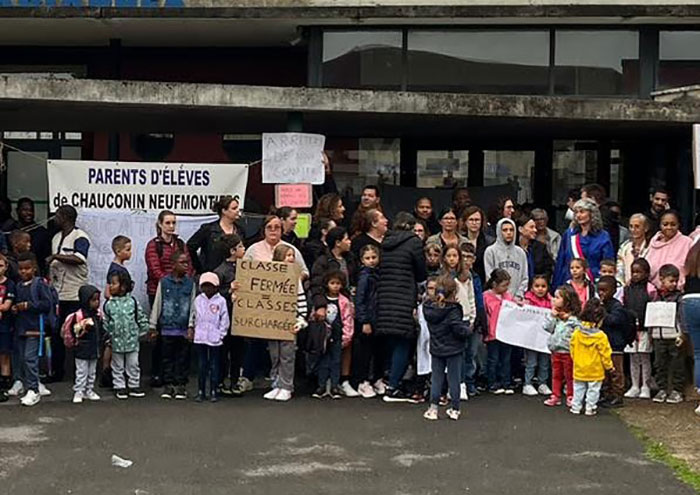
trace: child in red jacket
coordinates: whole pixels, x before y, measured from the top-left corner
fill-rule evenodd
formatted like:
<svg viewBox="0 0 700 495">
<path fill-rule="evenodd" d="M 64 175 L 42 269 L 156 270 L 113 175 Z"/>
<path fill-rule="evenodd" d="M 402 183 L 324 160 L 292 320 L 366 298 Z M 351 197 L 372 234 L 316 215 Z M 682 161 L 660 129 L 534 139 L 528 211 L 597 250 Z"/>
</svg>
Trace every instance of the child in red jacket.
<svg viewBox="0 0 700 495">
<path fill-rule="evenodd" d="M 524 385 L 522 391 L 523 395 L 530 396 L 543 395 L 550 396 L 552 392 L 547 383 L 549 379 L 550 359 L 550 355 L 532 350 L 527 349 L 524 351 L 525 365 Z M 533 279 L 531 288 L 525 293 L 525 304 L 551 310 L 552 306 L 552 298 L 549 292 L 549 285 L 547 277 L 543 275 L 536 275 Z M 536 368 L 539 386 L 536 390 L 533 384 L 533 379 L 535 375 Z"/>
</svg>

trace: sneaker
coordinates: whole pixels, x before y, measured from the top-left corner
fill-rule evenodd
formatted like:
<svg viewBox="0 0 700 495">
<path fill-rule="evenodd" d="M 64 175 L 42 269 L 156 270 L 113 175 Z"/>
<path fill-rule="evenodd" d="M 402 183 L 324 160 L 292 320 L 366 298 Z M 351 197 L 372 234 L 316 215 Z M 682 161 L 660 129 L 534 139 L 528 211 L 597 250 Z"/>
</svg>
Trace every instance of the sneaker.
<svg viewBox="0 0 700 495">
<path fill-rule="evenodd" d="M 522 394 L 526 396 L 537 396 L 538 392 L 533 385 L 529 384 L 528 384 L 524 386 L 522 390 Z"/>
<path fill-rule="evenodd" d="M 469 399 L 469 395 L 467 391 L 467 387 L 465 383 L 461 383 L 463 384 L 460 384 L 460 401 L 466 401 Z"/>
<path fill-rule="evenodd" d="M 246 392 L 253 390 L 254 386 L 252 381 L 244 377 L 240 377 L 236 385 L 233 389 L 234 395 L 241 395 Z"/>
<path fill-rule="evenodd" d="M 510 388 L 505 388 L 504 394 L 507 395 L 511 395 L 515 394 L 515 390 L 514 389 L 509 387 Z"/>
<path fill-rule="evenodd" d="M 20 400 L 21 405 L 29 407 L 33 406 L 40 402 L 41 398 L 40 394 L 30 389 Z"/>
<path fill-rule="evenodd" d="M 114 393 L 116 398 L 120 400 L 125 400 L 129 398 L 129 395 L 126 389 L 115 389 Z"/>
<path fill-rule="evenodd" d="M 360 395 L 351 385 L 349 381 L 345 380 L 340 387 L 340 389 L 342 394 L 349 398 L 359 397 Z"/>
<path fill-rule="evenodd" d="M 335 400 L 340 399 L 342 398 L 343 394 L 343 393 L 342 389 L 338 386 L 333 386 L 335 387 L 331 387 L 329 394 L 330 398 Z"/>
<path fill-rule="evenodd" d="M 413 401 L 409 395 L 408 395 L 400 389 L 387 389 L 386 393 L 383 398 L 383 401 L 389 403 L 409 403 Z"/>
<path fill-rule="evenodd" d="M 312 397 L 317 399 L 321 399 L 322 400 L 326 394 L 326 387 L 320 386 L 312 393 Z"/>
<path fill-rule="evenodd" d="M 206 401 L 206 395 L 204 391 L 200 390 L 199 390 L 194 400 L 198 403 L 202 403 L 205 399 Z"/>
<path fill-rule="evenodd" d="M 460 415 L 460 411 L 450 408 L 449 407 L 446 411 L 447 416 L 451 419 L 455 421 L 459 419 Z"/>
<path fill-rule="evenodd" d="M 361 383 L 358 387 L 358 392 L 362 398 L 368 399 L 373 398 L 377 396 L 377 394 L 371 384 L 367 381 Z"/>
<path fill-rule="evenodd" d="M 282 389 L 277 388 L 273 388 L 273 389 L 269 391 L 265 394 L 263 396 L 264 399 L 269 400 L 275 400 L 281 390 Z"/>
<path fill-rule="evenodd" d="M 20 380 L 16 380 L 13 384 L 11 388 L 7 391 L 7 395 L 14 397 L 22 395 L 24 392 L 24 388 L 22 383 Z"/>
<path fill-rule="evenodd" d="M 426 400 L 426 396 L 425 398 L 424 394 L 419 391 L 415 391 L 410 397 L 410 401 L 411 403 L 420 404 L 425 402 Z"/>
<path fill-rule="evenodd" d="M 501 387 L 491 387 L 493 388 L 489 388 L 489 392 L 495 395 L 498 395 L 505 394 L 505 389 Z"/>
<path fill-rule="evenodd" d="M 580 415 L 581 413 L 581 409 L 576 409 L 572 407 L 569 410 L 570 413 L 576 415 Z"/>
<path fill-rule="evenodd" d="M 233 395 L 233 391 L 231 387 L 227 385 L 223 385 L 221 388 L 221 391 L 222 395 L 227 396 L 231 396 Z"/>
<path fill-rule="evenodd" d="M 624 395 L 625 398 L 638 398 L 640 395 L 641 390 L 637 387 L 631 387 Z"/>
<path fill-rule="evenodd" d="M 537 390 L 537 391 L 540 395 L 549 396 L 553 393 L 552 392 L 550 388 L 545 383 L 541 383 L 543 384 L 540 384 Z"/>
<path fill-rule="evenodd" d="M 694 413 L 699 416 L 700 416 L 700 406 L 699 404 L 696 408 L 695 410 L 694 408 Z"/>
<path fill-rule="evenodd" d="M 450 402 L 449 394 L 446 396 L 441 396 L 439 400 L 439 406 L 447 406 Z"/>
<path fill-rule="evenodd" d="M 210 402 L 215 403 L 219 401 L 219 393 L 217 390 L 213 390 L 211 391 Z"/>
<path fill-rule="evenodd" d="M 642 399 L 650 399 L 651 397 L 651 392 L 649 387 L 647 386 L 642 386 L 640 390 L 639 398 Z"/>
<path fill-rule="evenodd" d="M 385 394 L 387 389 L 386 384 L 385 384 L 383 379 L 378 379 L 373 385 L 374 390 L 377 395 L 383 395 Z"/>
<path fill-rule="evenodd" d="M 586 408 L 585 413 L 586 416 L 595 416 L 597 413 L 597 408 L 593 407 L 595 408 Z"/>
<path fill-rule="evenodd" d="M 279 392 L 275 398 L 276 401 L 284 402 L 288 401 L 292 398 L 292 394 L 289 390 L 283 389 L 279 389 Z"/>
<path fill-rule="evenodd" d="M 83 402 L 83 396 L 82 392 L 75 392 L 73 397 L 72 402 L 74 404 L 79 404 Z"/>
<path fill-rule="evenodd" d="M 566 405 L 568 408 L 572 407 L 573 403 L 573 397 L 567 397 L 566 400 Z"/>
<path fill-rule="evenodd" d="M 50 396 L 52 392 L 43 384 L 40 382 L 38 386 L 38 390 L 39 394 L 41 397 Z"/>
<path fill-rule="evenodd" d="M 175 396 L 173 397 L 177 400 L 186 400 L 187 398 L 187 393 L 186 389 L 184 385 L 181 385 L 176 388 Z"/>
<path fill-rule="evenodd" d="M 615 397 L 607 401 L 602 402 L 601 404 L 603 407 L 610 408 L 616 408 L 624 406 L 623 399 L 619 397 Z"/>
<path fill-rule="evenodd" d="M 166 385 L 163 390 L 160 396 L 161 399 L 165 399 L 169 400 L 174 398 L 175 394 L 175 390 L 173 386 L 171 385 Z"/>
<path fill-rule="evenodd" d="M 0 403 L 7 402 L 9 399 L 9 397 L 5 391 L 0 391 Z"/>
<path fill-rule="evenodd" d="M 667 401 L 668 395 L 666 391 L 664 390 L 660 390 L 654 397 L 652 400 L 657 403 L 663 403 Z"/>
<path fill-rule="evenodd" d="M 669 404 L 675 404 L 682 403 L 684 399 L 682 394 L 680 392 L 673 390 L 667 397 L 665 402 Z"/>
<path fill-rule="evenodd" d="M 423 415 L 424 419 L 434 421 L 434 420 L 438 420 L 438 411 L 437 407 L 435 407 L 431 406 L 430 408 L 425 411 Z"/>
<path fill-rule="evenodd" d="M 139 388 L 132 388 L 134 389 L 129 389 L 129 396 L 135 398 L 144 398 L 146 394 L 145 393 L 144 391 Z"/>
<path fill-rule="evenodd" d="M 474 397 L 480 395 L 480 393 L 478 389 L 475 385 L 471 384 L 472 385 L 467 385 L 467 392 L 470 397 Z"/>
<path fill-rule="evenodd" d="M 89 400 L 90 401 L 99 401 L 102 399 L 101 398 L 94 390 L 90 390 L 85 394 L 85 398 Z"/>
<path fill-rule="evenodd" d="M 544 401 L 544 405 L 551 407 L 560 406 L 561 404 L 561 399 L 555 395 L 551 395 L 548 399 Z"/>
</svg>

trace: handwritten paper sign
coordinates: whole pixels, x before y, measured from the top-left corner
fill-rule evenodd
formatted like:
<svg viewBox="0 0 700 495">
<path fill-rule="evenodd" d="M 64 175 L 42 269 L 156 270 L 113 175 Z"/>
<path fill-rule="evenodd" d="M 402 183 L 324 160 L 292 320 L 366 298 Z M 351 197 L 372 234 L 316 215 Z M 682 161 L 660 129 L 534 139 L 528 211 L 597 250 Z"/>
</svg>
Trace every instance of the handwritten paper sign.
<svg viewBox="0 0 700 495">
<path fill-rule="evenodd" d="M 646 309 L 644 327 L 659 327 L 674 328 L 676 325 L 676 312 L 677 308 L 676 303 L 659 301 L 647 303 Z"/>
<path fill-rule="evenodd" d="M 550 353 L 547 344 L 550 334 L 543 329 L 545 319 L 550 310 L 533 306 L 520 306 L 510 301 L 504 301 L 499 314 L 496 331 L 496 338 L 502 342 L 519 347 L 544 353 Z"/>
<path fill-rule="evenodd" d="M 286 207 L 299 208 L 310 208 L 313 202 L 312 195 L 312 188 L 311 184 L 279 184 L 275 186 L 275 206 L 278 208 L 288 206 Z"/>
<path fill-rule="evenodd" d="M 308 238 L 311 226 L 312 220 L 311 214 L 305 213 L 299 213 L 297 219 L 297 223 L 294 231 L 300 239 L 304 239 Z"/>
<path fill-rule="evenodd" d="M 297 298 L 299 285 L 300 271 L 298 265 L 278 262 L 264 262 L 244 259 L 238 262 L 236 277 L 239 287 L 237 291 L 232 321 L 232 335 L 277 340 L 294 340 L 293 330 L 297 315 Z"/>
<path fill-rule="evenodd" d="M 322 154 L 325 143 L 325 136 L 316 134 L 292 133 L 263 133 L 262 183 L 292 184 L 299 183 L 322 184 L 325 178 L 325 171 L 322 159 Z"/>
</svg>

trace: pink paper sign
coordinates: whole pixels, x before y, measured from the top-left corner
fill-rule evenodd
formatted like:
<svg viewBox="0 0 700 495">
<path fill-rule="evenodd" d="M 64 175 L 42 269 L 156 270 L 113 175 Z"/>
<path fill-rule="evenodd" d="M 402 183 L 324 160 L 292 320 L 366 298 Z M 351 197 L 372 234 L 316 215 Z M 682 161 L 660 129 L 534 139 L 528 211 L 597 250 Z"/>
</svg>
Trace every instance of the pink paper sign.
<svg viewBox="0 0 700 495">
<path fill-rule="evenodd" d="M 312 188 L 311 184 L 279 184 L 275 186 L 275 204 L 277 208 L 285 206 L 296 208 L 308 208 L 312 206 Z"/>
</svg>

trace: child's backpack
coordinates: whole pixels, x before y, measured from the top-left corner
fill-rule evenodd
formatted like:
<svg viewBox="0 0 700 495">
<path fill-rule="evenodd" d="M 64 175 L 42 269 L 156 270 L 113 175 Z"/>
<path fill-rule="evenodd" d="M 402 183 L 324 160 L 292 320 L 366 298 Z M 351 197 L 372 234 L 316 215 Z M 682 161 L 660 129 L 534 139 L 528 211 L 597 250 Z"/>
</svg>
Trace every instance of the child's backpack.
<svg viewBox="0 0 700 495">
<path fill-rule="evenodd" d="M 60 335 L 63 340 L 65 348 L 73 348 L 76 344 L 76 338 L 74 334 L 73 329 L 74 325 L 80 323 L 84 318 L 82 310 L 78 310 L 67 317 L 62 326 Z"/>
</svg>

